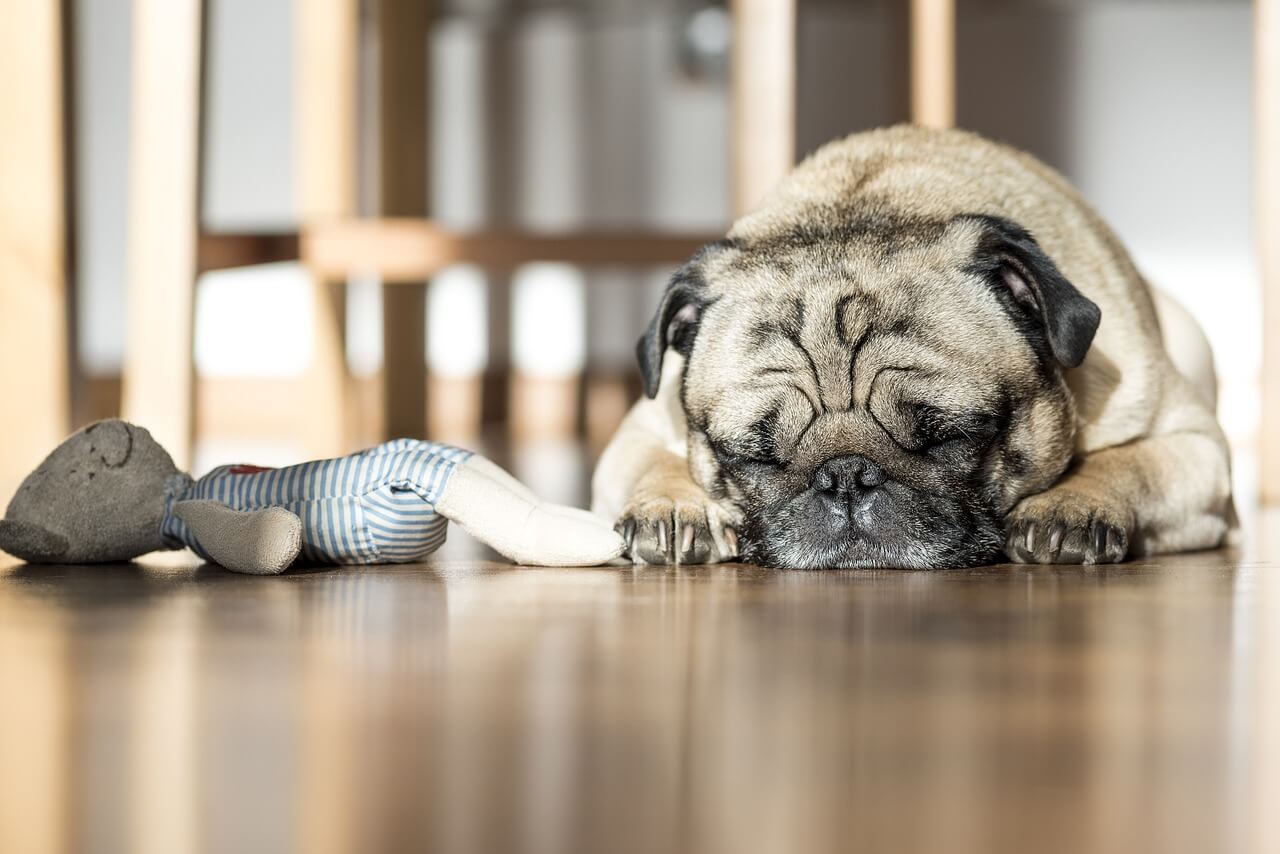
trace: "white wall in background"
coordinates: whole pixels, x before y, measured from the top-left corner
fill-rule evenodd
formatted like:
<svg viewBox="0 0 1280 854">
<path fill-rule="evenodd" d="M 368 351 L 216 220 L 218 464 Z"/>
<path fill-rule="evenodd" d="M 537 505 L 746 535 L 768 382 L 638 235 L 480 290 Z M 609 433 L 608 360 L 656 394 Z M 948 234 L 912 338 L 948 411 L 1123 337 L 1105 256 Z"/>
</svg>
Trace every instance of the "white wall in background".
<svg viewBox="0 0 1280 854">
<path fill-rule="evenodd" d="M 206 127 L 204 214 L 205 222 L 213 229 L 289 229 L 296 221 L 294 111 L 293 1 L 287 0 L 205 0 L 209 5 L 207 42 L 210 47 Z"/>
<path fill-rule="evenodd" d="M 513 38 L 515 78 L 511 81 L 516 119 L 514 146 L 516 191 L 515 198 L 516 219 L 521 225 L 548 230 L 572 228 L 582 224 L 585 169 L 584 126 L 592 120 L 585 110 L 583 53 L 584 35 L 576 16 L 564 10 L 530 14 Z"/>
<path fill-rule="evenodd" d="M 487 368 L 489 359 L 487 312 L 488 308 L 487 282 L 483 272 L 474 266 L 460 265 L 443 270 L 432 282 L 428 294 L 426 347 L 428 363 L 434 373 L 443 376 L 464 377 L 480 375 Z M 569 338 L 576 337 L 571 329 Z"/>
<path fill-rule="evenodd" d="M 346 317 L 347 330 L 346 353 L 348 366 L 354 376 L 364 378 L 374 376 L 381 370 L 383 358 L 381 343 L 381 333 L 383 320 L 381 290 L 381 281 L 375 277 L 363 276 L 351 279 L 347 284 Z"/>
<path fill-rule="evenodd" d="M 438 22 L 431 35 L 430 73 L 431 93 L 430 119 L 433 153 L 430 172 L 431 206 L 435 215 L 453 226 L 466 228 L 482 225 L 489 214 L 490 183 L 494 177 L 486 167 L 486 146 L 493 129 L 488 127 L 486 93 L 493 84 L 491 77 L 501 71 L 492 60 L 493 46 L 484 26 L 469 19 L 454 18 Z"/>
<path fill-rule="evenodd" d="M 526 375 L 541 377 L 565 377 L 578 375 L 585 365 L 584 337 L 584 277 L 579 269 L 571 265 L 554 263 L 527 264 L 515 273 L 513 284 L 513 338 L 512 357 L 515 368 Z"/>
<path fill-rule="evenodd" d="M 301 375 L 311 362 L 314 307 L 310 292 L 310 279 L 298 264 L 278 263 L 236 270 L 211 272 L 202 277 L 196 292 L 195 362 L 198 373 L 205 376 L 252 376 L 273 377 Z"/>
</svg>

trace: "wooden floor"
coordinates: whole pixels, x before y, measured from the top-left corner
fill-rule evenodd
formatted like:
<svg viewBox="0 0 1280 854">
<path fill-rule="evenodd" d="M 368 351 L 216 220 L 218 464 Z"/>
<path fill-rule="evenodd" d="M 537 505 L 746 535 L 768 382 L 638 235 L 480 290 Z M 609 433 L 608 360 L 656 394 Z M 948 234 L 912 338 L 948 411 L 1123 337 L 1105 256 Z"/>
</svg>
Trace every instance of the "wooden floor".
<svg viewBox="0 0 1280 854">
<path fill-rule="evenodd" d="M 184 562 L 77 568 L 0 565 L 0 852 L 130 852 L 439 851 L 462 852 L 1177 852 L 1280 851 L 1280 563 L 1251 543 L 1248 548 L 1107 568 L 994 567 L 959 571 L 772 572 L 751 567 L 530 569 L 456 558 L 417 566 L 304 572 L 263 580 Z"/>
</svg>

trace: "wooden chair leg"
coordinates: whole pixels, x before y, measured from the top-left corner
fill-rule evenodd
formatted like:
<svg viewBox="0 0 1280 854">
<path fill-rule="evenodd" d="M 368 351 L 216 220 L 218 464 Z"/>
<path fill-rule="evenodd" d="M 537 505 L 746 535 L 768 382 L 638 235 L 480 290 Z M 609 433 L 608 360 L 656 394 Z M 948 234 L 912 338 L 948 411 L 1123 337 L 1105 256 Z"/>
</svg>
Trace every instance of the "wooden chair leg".
<svg viewBox="0 0 1280 854">
<path fill-rule="evenodd" d="M 910 8 L 910 56 L 911 118 L 914 123 L 931 128 L 949 128 L 955 124 L 955 0 L 912 0 Z"/>
<path fill-rule="evenodd" d="M 128 255 L 128 283 L 122 413 L 125 418 L 144 424 L 182 466 L 190 465 L 194 432 L 194 388 L 193 315 L 199 206 L 201 81 L 203 0 L 136 0 L 133 10 L 133 48 Z"/>
<path fill-rule="evenodd" d="M 731 92 L 733 171 L 732 184 L 734 215 L 749 212 L 795 164 L 796 0 L 734 0 L 731 5 L 735 30 L 732 53 Z"/>
<path fill-rule="evenodd" d="M 304 229 L 311 223 L 352 216 L 355 211 L 356 145 L 357 131 L 356 104 L 358 33 L 358 0 L 295 0 L 295 18 L 297 30 L 295 82 L 297 97 L 297 152 L 300 220 Z M 347 382 L 345 320 L 345 288 L 338 282 L 317 278 L 313 280 L 314 306 L 314 357 L 305 380 L 310 411 L 305 421 L 304 450 L 308 456 L 322 457 L 349 451 L 346 423 Z"/>
<path fill-rule="evenodd" d="M 64 95 L 61 6 L 60 0 L 0 0 L 0 78 L 11 82 L 0 89 L 0 389 L 5 411 L 4 448 L 0 456 L 0 502 L 6 502 L 19 482 L 65 434 L 69 425 L 68 323 L 66 250 L 65 159 L 63 116 Z"/>
<path fill-rule="evenodd" d="M 426 217 L 428 204 L 428 141 L 426 48 L 431 4 L 425 0 L 380 0 L 378 24 L 380 47 L 379 175 L 381 211 L 386 216 Z M 384 379 L 384 434 L 388 437 L 424 437 L 426 433 L 425 283 L 396 283 L 383 287 Z"/>
</svg>

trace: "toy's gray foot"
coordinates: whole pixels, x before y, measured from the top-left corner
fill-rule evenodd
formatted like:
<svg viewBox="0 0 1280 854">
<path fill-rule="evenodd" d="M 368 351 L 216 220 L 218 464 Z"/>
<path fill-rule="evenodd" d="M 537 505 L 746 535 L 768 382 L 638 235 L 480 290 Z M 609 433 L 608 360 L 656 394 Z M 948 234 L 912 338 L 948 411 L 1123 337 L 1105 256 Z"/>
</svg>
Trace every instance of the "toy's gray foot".
<svg viewBox="0 0 1280 854">
<path fill-rule="evenodd" d="M 204 500 L 191 500 L 174 503 L 173 513 L 188 525 L 205 551 L 221 566 L 236 572 L 265 575 L 282 573 L 297 558 L 301 545 L 302 523 L 297 515 L 281 507 L 274 507 L 251 511 L 236 511 L 216 501 Z"/>
</svg>

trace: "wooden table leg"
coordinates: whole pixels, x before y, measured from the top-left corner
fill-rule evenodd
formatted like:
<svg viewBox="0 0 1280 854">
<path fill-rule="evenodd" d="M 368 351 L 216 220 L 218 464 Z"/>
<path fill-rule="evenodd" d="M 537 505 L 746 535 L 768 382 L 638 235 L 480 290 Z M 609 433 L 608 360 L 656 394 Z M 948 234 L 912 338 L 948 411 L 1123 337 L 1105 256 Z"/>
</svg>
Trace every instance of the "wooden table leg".
<svg viewBox="0 0 1280 854">
<path fill-rule="evenodd" d="M 734 0 L 731 6 L 735 31 L 732 51 L 731 92 L 733 178 L 732 185 L 734 215 L 740 215 L 753 209 L 795 163 L 796 79 L 796 0 Z"/>
<path fill-rule="evenodd" d="M 69 426 L 68 329 L 66 243 L 64 108 L 62 5 L 58 0 L 0 0 L 0 80 L 8 81 L 0 90 L 0 401 L 4 412 L 3 451 L 0 455 L 0 510 L 22 479 L 65 434 Z"/>
<path fill-rule="evenodd" d="M 915 124 L 935 128 L 949 128 L 955 125 L 955 0 L 912 0 L 910 10 L 910 58 L 911 119 Z"/>
<path fill-rule="evenodd" d="M 427 41 L 431 3 L 421 0 L 382 0 L 379 6 L 380 67 L 379 158 L 380 209 L 384 215 L 421 217 L 427 215 L 428 189 Z M 383 289 L 384 391 L 384 433 L 387 438 L 426 436 L 426 372 L 425 339 L 426 283 L 385 285 Z"/>
<path fill-rule="evenodd" d="M 356 106 L 358 31 L 358 0 L 295 0 L 297 66 L 295 72 L 297 122 L 296 135 L 299 195 L 299 216 L 303 229 L 313 222 L 354 216 L 357 131 Z M 347 451 L 345 296 L 345 283 L 318 278 L 313 279 L 315 314 L 313 324 L 313 359 L 305 381 L 310 412 L 305 422 L 304 449 L 309 457 L 324 457 Z"/>
<path fill-rule="evenodd" d="M 122 411 L 125 418 L 145 425 L 181 467 L 191 463 L 194 428 L 194 297 L 199 207 L 203 0 L 136 0 L 133 10 L 133 28 L 127 307 Z"/>
<path fill-rule="evenodd" d="M 0 79 L 10 82 L 0 89 L 0 402 L 3 413 L 3 449 L 0 453 L 0 513 L 23 478 L 69 430 L 69 357 L 67 189 L 69 153 L 64 118 L 68 80 L 64 78 L 67 21 L 62 0 L 0 0 Z M 55 609 L 41 602 L 23 602 L 0 608 L 0 621 L 9 626 L 37 615 L 46 619 L 25 625 L 21 644 L 0 644 L 0 685 L 21 686 L 22 702 L 8 706 L 18 716 L 0 728 L 0 752 L 8 780 L 0 780 L 0 851 L 67 850 L 72 844 L 68 790 L 70 784 L 67 643 L 57 636 L 61 623 Z"/>
</svg>

